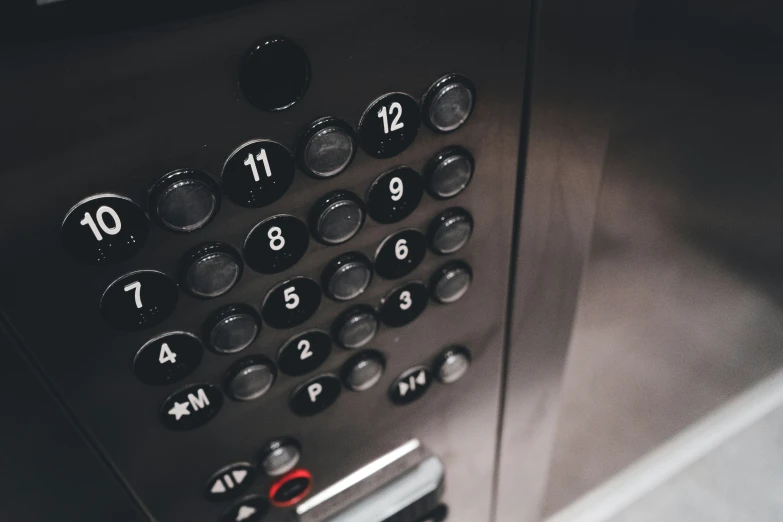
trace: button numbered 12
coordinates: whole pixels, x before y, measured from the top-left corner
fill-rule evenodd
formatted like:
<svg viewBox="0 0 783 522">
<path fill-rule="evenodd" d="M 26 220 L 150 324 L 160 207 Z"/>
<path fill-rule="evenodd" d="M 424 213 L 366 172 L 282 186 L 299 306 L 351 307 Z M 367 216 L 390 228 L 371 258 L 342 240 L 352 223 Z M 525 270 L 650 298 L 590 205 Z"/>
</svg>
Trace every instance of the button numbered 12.
<svg viewBox="0 0 783 522">
<path fill-rule="evenodd" d="M 425 285 L 419 282 L 410 282 L 393 290 L 383 299 L 380 312 L 381 319 L 387 326 L 394 327 L 400 327 L 408 324 L 417 318 L 424 310 L 427 306 L 429 298 L 429 294 Z"/>
<path fill-rule="evenodd" d="M 252 208 L 257 208 L 269 205 L 280 198 L 286 192 L 293 182 L 295 166 L 291 153 L 281 144 L 267 140 L 255 140 L 243 145 L 233 152 L 225 164 L 223 170 L 223 188 L 226 195 L 233 202 L 241 206 Z"/>
<path fill-rule="evenodd" d="M 378 248 L 375 257 L 375 269 L 379 276 L 385 279 L 394 279 L 406 276 L 414 270 L 424 258 L 426 247 L 426 239 L 422 233 L 414 229 L 406 229 L 386 237 Z"/>
<path fill-rule="evenodd" d="M 389 93 L 373 101 L 362 116 L 359 126 L 360 144 L 367 154 L 376 158 L 390 158 L 400 153 L 413 143 L 419 130 L 421 117 L 418 103 L 409 95 L 402 93 Z"/>
<path fill-rule="evenodd" d="M 296 336 L 285 343 L 278 353 L 278 367 L 284 373 L 291 376 L 301 376 L 314 370 L 326 361 L 331 351 L 331 340 L 329 335 L 322 331 L 312 330 Z"/>
<path fill-rule="evenodd" d="M 289 215 L 277 215 L 264 220 L 254 227 L 245 241 L 244 250 L 245 261 L 255 271 L 266 274 L 272 274 L 280 272 L 292 267 L 305 255 L 309 242 L 309 233 L 307 227 L 301 220 Z"/>
<path fill-rule="evenodd" d="M 370 187 L 367 194 L 367 205 L 369 216 L 378 223 L 386 224 L 395 223 L 410 215 L 420 202 L 423 192 L 423 179 L 414 169 L 407 167 L 398 167 L 379 176 Z"/>
<path fill-rule="evenodd" d="M 110 284 L 102 296 L 100 306 L 102 316 L 109 324 L 118 329 L 128 331 L 137 331 L 154 326 L 170 316 L 176 306 L 178 299 L 177 287 L 173 280 L 161 272 L 149 270 L 144 270 L 126 274 Z"/>
<path fill-rule="evenodd" d="M 262 306 L 262 318 L 269 326 L 279 329 L 292 328 L 305 322 L 313 315 L 320 305 L 322 297 L 320 288 L 316 282 L 306 277 L 296 277 L 276 285 L 267 295 Z"/>
<path fill-rule="evenodd" d="M 133 369 L 136 376 L 143 382 L 153 385 L 164 385 L 176 382 L 191 374 L 201 362 L 203 349 L 201 343 L 198 338 L 191 334 L 183 332 L 172 332 L 155 338 L 147 342 L 137 353 L 133 362 Z"/>
</svg>

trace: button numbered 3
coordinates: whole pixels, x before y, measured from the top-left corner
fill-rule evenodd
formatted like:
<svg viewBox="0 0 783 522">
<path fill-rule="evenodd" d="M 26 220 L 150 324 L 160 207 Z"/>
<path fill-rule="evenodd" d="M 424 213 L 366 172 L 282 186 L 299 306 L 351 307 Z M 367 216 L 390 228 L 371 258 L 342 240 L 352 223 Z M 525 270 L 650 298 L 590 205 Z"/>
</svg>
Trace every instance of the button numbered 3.
<svg viewBox="0 0 783 522">
<path fill-rule="evenodd" d="M 408 324 L 417 318 L 424 310 L 427 306 L 429 298 L 429 294 L 425 285 L 419 282 L 409 282 L 395 289 L 386 296 L 382 301 L 380 313 L 381 319 L 387 326 L 394 327 L 400 327 Z"/>
<path fill-rule="evenodd" d="M 109 324 L 118 329 L 126 331 L 137 331 L 157 325 L 171 315 L 176 306 L 178 299 L 177 287 L 173 280 L 161 272 L 150 270 L 143 270 L 124 275 L 109 285 L 102 296 L 100 306 L 102 316 Z"/>
<path fill-rule="evenodd" d="M 226 195 L 229 199 L 238 205 L 250 208 L 257 208 L 266 206 L 278 200 L 286 192 L 293 182 L 295 166 L 291 153 L 281 144 L 268 140 L 255 140 L 243 145 L 233 152 L 226 162 L 223 169 L 223 188 Z"/>
<path fill-rule="evenodd" d="M 359 126 L 360 144 L 366 153 L 373 157 L 383 159 L 392 157 L 400 153 L 413 143 L 419 130 L 421 117 L 418 103 L 409 95 L 402 93 L 389 93 L 378 98 L 371 103 L 361 118 Z"/>
<path fill-rule="evenodd" d="M 262 318 L 269 326 L 279 329 L 285 329 L 297 326 L 308 320 L 316 311 L 320 305 L 322 297 L 320 288 L 316 282 L 308 278 L 299 276 L 288 280 L 275 286 L 267 295 L 262 306 Z"/>
<path fill-rule="evenodd" d="M 292 267 L 304 256 L 309 244 L 309 233 L 307 227 L 301 220 L 289 215 L 277 215 L 264 220 L 253 228 L 245 241 L 244 248 L 244 256 L 247 263 L 253 270 L 265 274 L 272 274 L 280 272 Z"/>
</svg>

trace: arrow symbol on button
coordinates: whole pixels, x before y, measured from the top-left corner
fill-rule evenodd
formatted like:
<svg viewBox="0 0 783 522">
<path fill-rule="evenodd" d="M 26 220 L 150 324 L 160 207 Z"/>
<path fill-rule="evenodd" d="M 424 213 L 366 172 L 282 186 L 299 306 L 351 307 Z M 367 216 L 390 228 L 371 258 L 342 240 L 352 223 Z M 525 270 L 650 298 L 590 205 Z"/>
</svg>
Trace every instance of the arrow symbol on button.
<svg viewBox="0 0 783 522">
<path fill-rule="evenodd" d="M 426 375 L 424 371 L 422 370 L 418 375 L 416 378 L 416 382 L 422 386 L 426 385 Z"/>
<path fill-rule="evenodd" d="M 238 510 L 236 518 L 236 522 L 240 522 L 247 519 L 256 513 L 256 509 L 252 507 L 242 505 Z"/>
<path fill-rule="evenodd" d="M 245 470 L 234 470 L 233 472 L 232 470 L 232 475 L 237 485 L 241 484 L 247 475 L 247 471 Z"/>
<path fill-rule="evenodd" d="M 218 480 L 216 480 L 211 489 L 210 492 L 214 494 L 221 494 L 226 492 L 226 489 L 223 483 L 219 478 Z"/>
<path fill-rule="evenodd" d="M 409 385 L 402 381 L 401 380 L 398 384 L 399 388 L 399 392 L 402 397 L 406 395 L 409 390 Z"/>
</svg>

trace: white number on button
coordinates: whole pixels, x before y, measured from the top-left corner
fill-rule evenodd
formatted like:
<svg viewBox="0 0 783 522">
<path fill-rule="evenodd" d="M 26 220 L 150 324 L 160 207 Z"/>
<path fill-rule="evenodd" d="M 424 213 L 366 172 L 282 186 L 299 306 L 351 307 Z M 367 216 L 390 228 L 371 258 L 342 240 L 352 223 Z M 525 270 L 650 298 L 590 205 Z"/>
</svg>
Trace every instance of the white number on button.
<svg viewBox="0 0 783 522">
<path fill-rule="evenodd" d="M 390 180 L 389 189 L 391 193 L 391 199 L 395 201 L 399 201 L 403 196 L 403 182 L 399 177 L 395 177 Z"/>
<path fill-rule="evenodd" d="M 272 176 L 267 156 L 265 149 L 261 149 L 261 150 L 254 158 L 252 153 L 249 153 L 247 157 L 244 162 L 244 165 L 250 166 L 254 179 L 256 182 L 260 181 L 260 177 L 257 168 L 256 161 L 262 162 L 267 178 Z"/>
<path fill-rule="evenodd" d="M 406 258 L 409 252 L 407 245 L 407 241 L 404 239 L 399 239 L 395 246 L 395 255 L 398 260 L 402 260 Z"/>
<path fill-rule="evenodd" d="M 137 308 L 142 308 L 142 303 L 140 295 L 141 285 L 139 281 L 136 281 L 125 286 L 124 289 L 125 292 L 128 292 L 132 290 L 135 290 L 134 294 L 135 302 Z"/>
<path fill-rule="evenodd" d="M 285 306 L 288 309 L 293 309 L 297 307 L 300 301 L 299 296 L 295 292 L 295 287 L 292 286 L 285 289 L 284 292 L 284 298 L 286 302 Z"/>
<path fill-rule="evenodd" d="M 308 358 L 314 354 L 310 349 L 310 345 L 309 341 L 305 340 L 301 340 L 297 345 L 297 349 L 300 350 L 300 360 L 304 360 Z"/>
<path fill-rule="evenodd" d="M 285 239 L 282 235 L 282 231 L 280 227 L 275 227 L 270 228 L 268 232 L 268 237 L 270 241 L 269 245 L 272 250 L 277 251 L 281 250 L 285 245 Z"/>
<path fill-rule="evenodd" d="M 167 362 L 176 363 L 177 354 L 171 351 L 167 343 L 163 343 L 160 350 L 159 359 L 159 363 L 163 364 Z"/>
<path fill-rule="evenodd" d="M 97 209 L 95 221 L 89 213 L 85 212 L 84 217 L 80 224 L 89 226 L 97 241 L 101 241 L 103 237 L 98 228 L 108 235 L 115 235 L 121 231 L 121 222 L 119 217 L 115 210 L 107 206 L 102 206 Z M 112 219 L 114 224 L 112 226 L 108 226 L 105 221 L 105 215 L 108 214 Z"/>
<path fill-rule="evenodd" d="M 412 305 L 412 301 L 410 292 L 406 290 L 400 294 L 400 310 L 408 310 Z"/>
<path fill-rule="evenodd" d="M 387 114 L 387 109 L 384 105 L 378 113 L 378 117 L 382 119 L 384 128 L 384 134 L 398 130 L 404 127 L 404 123 L 399 121 L 402 115 L 402 108 L 400 102 L 393 102 L 390 106 Z M 396 110 L 396 115 L 392 121 L 390 129 L 388 122 L 388 117 L 394 115 Z"/>
</svg>

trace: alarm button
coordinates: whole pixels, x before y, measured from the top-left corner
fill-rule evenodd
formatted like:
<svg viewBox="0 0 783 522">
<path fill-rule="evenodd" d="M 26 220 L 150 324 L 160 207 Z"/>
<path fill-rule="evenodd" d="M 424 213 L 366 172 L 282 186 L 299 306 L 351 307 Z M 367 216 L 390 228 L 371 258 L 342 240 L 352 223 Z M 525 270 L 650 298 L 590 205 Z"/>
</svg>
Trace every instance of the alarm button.
<svg viewBox="0 0 783 522">
<path fill-rule="evenodd" d="M 190 375 L 201 362 L 203 350 L 201 342 L 194 335 L 183 332 L 165 333 L 149 341 L 137 352 L 133 362 L 133 369 L 135 374 L 139 379 L 147 384 L 156 385 L 164 385 L 176 382 Z"/>
<path fill-rule="evenodd" d="M 180 431 L 194 429 L 205 424 L 217 415 L 223 404 L 223 395 L 214 385 L 204 383 L 190 385 L 171 395 L 162 405 L 160 411 L 161 422 L 169 429 Z"/>
<path fill-rule="evenodd" d="M 147 218 L 141 208 L 128 198 L 113 194 L 99 194 L 83 200 L 67 212 L 61 227 L 61 236 L 64 248 L 74 257 L 84 263 L 103 266 L 119 263 L 132 257 L 141 249 L 147 238 L 149 230 Z"/>
<path fill-rule="evenodd" d="M 418 205 L 422 197 L 423 191 L 423 183 L 422 178 L 414 169 L 407 167 L 398 167 L 379 176 L 370 187 L 367 194 L 367 206 L 370 217 L 378 223 L 386 224 L 395 223 L 409 216 Z"/>
<path fill-rule="evenodd" d="M 102 316 L 109 324 L 118 329 L 128 331 L 137 331 L 157 325 L 171 315 L 175 308 L 178 300 L 178 293 L 176 285 L 173 280 L 161 272 L 149 270 L 144 270 L 126 274 L 110 284 L 102 296 L 100 306 Z"/>
<path fill-rule="evenodd" d="M 275 286 L 267 295 L 262 306 L 262 318 L 270 326 L 277 329 L 285 329 L 297 326 L 311 318 L 321 304 L 321 290 L 316 282 L 308 278 L 299 276 L 288 280 Z"/>
<path fill-rule="evenodd" d="M 301 469 L 297 469 L 287 473 L 277 481 L 270 487 L 269 496 L 270 502 L 277 507 L 289 507 L 301 501 L 310 491 L 312 487 L 312 475 L 307 470 Z"/>
<path fill-rule="evenodd" d="M 261 139 L 249 142 L 241 146 L 230 155 L 223 168 L 223 188 L 227 197 L 236 204 L 244 207 L 253 208 L 264 207 L 278 200 L 289 188 L 293 181 L 295 166 L 293 158 L 287 148 L 276 142 Z"/>
<path fill-rule="evenodd" d="M 246 238 L 244 246 L 244 256 L 247 263 L 253 270 L 265 274 L 274 274 L 292 267 L 304 256 L 309 244 L 309 233 L 305 224 L 295 217 L 288 215 L 277 215 L 266 219 L 255 226 Z"/>
<path fill-rule="evenodd" d="M 375 260 L 375 270 L 379 276 L 385 279 L 395 279 L 403 277 L 409 274 L 420 264 L 424 257 L 426 248 L 426 241 L 422 233 L 414 229 L 406 229 L 391 235 L 384 239 L 376 251 Z"/>
<path fill-rule="evenodd" d="M 331 351 L 331 340 L 329 335 L 319 330 L 312 330 L 298 335 L 288 341 L 283 345 L 278 354 L 278 366 L 283 373 L 292 376 L 300 376 L 315 370 L 325 362 Z"/>
<path fill-rule="evenodd" d="M 336 401 L 340 394 L 342 386 L 340 380 L 336 377 L 330 374 L 326 374 L 314 378 L 297 387 L 293 392 L 290 401 L 291 410 L 297 415 L 302 416 L 311 416 L 319 413 L 327 409 Z"/>
<path fill-rule="evenodd" d="M 270 112 L 283 110 L 293 105 L 305 94 L 310 81 L 310 65 L 306 54 L 300 47 L 291 41 L 281 37 L 269 37 L 257 42 L 246 54 L 239 69 L 239 84 L 243 94 L 250 103 L 259 109 Z"/>
<path fill-rule="evenodd" d="M 249 488 L 255 477 L 256 472 L 254 466 L 248 463 L 235 463 L 221 469 L 212 475 L 207 482 L 204 495 L 208 501 L 218 502 L 233 498 L 241 494 Z"/>
<path fill-rule="evenodd" d="M 360 144 L 366 153 L 373 157 L 381 159 L 390 158 L 400 153 L 413 143 L 419 130 L 421 117 L 418 103 L 409 95 L 402 93 L 389 93 L 373 101 L 365 111 L 359 123 Z"/>
<path fill-rule="evenodd" d="M 397 288 L 392 291 L 383 299 L 380 313 L 381 319 L 387 326 L 394 327 L 400 327 L 408 324 L 417 318 L 424 310 L 427 306 L 429 299 L 429 295 L 425 285 L 419 282 L 411 282 Z"/>
<path fill-rule="evenodd" d="M 418 399 L 426 393 L 430 386 L 432 379 L 430 371 L 426 367 L 420 366 L 409 369 L 399 376 L 393 383 L 389 391 L 390 398 L 395 404 L 402 405 L 408 404 Z"/>
<path fill-rule="evenodd" d="M 269 502 L 263 497 L 258 495 L 254 495 L 242 499 L 235 504 L 221 517 L 220 522 L 259 522 L 265 518 L 269 509 Z"/>
</svg>

